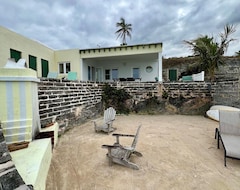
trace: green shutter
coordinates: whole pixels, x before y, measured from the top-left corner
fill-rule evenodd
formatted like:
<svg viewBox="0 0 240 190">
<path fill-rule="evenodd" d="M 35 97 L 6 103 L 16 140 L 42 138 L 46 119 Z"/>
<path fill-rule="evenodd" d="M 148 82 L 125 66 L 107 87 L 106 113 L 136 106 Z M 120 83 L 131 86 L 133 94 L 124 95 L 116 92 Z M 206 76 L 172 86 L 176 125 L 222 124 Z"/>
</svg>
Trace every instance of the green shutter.
<svg viewBox="0 0 240 190">
<path fill-rule="evenodd" d="M 16 50 L 10 49 L 10 57 L 15 59 L 16 63 L 20 58 L 21 60 L 21 52 Z"/>
<path fill-rule="evenodd" d="M 41 63 L 42 73 L 42 77 L 47 77 L 49 71 L 48 62 L 47 60 L 41 59 Z"/>
<path fill-rule="evenodd" d="M 37 70 L 37 63 L 36 59 L 37 61 L 36 57 L 29 55 L 29 68 L 34 69 L 32 70 Z"/>
</svg>

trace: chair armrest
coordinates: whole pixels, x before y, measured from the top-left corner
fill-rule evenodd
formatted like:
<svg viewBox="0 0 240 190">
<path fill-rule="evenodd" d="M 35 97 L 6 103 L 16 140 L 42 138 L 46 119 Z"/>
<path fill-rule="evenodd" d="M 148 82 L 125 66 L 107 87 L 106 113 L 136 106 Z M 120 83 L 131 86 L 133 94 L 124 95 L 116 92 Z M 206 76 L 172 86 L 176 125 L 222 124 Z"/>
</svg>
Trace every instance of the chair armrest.
<svg viewBox="0 0 240 190">
<path fill-rule="evenodd" d="M 113 120 L 108 120 L 110 121 L 106 122 L 106 124 L 110 124 L 114 122 L 113 121 L 116 119 L 111 119 Z"/>
<path fill-rule="evenodd" d="M 111 134 L 116 137 L 116 143 L 114 144 L 120 144 L 119 139 L 119 137 L 135 137 L 135 135 L 124 134 L 120 134 L 114 133 L 115 134 Z"/>
<path fill-rule="evenodd" d="M 116 145 L 102 145 L 102 148 L 106 148 L 109 149 L 114 148 L 118 148 L 120 146 Z"/>
<path fill-rule="evenodd" d="M 125 134 L 119 134 L 115 133 L 113 134 L 112 135 L 112 136 L 116 136 L 129 137 L 135 137 L 135 135 Z"/>
</svg>

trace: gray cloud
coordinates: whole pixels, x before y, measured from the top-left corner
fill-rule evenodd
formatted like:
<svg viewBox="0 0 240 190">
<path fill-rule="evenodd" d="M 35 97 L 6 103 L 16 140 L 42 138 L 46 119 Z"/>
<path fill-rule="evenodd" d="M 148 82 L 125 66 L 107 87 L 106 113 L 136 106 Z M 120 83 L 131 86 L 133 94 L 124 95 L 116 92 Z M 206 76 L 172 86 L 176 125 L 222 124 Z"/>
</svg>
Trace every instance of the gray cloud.
<svg viewBox="0 0 240 190">
<path fill-rule="evenodd" d="M 121 40 L 116 38 L 116 24 L 120 19 L 120 17 L 124 17 L 127 23 L 131 23 L 133 30 L 131 39 L 127 39 L 128 44 L 135 44 L 163 42 L 163 55 L 166 57 L 175 57 L 192 55 L 189 49 L 183 42 L 183 40 L 190 40 L 196 38 L 200 35 L 213 35 L 215 38 L 222 31 L 225 24 L 232 24 L 239 25 L 240 21 L 240 14 L 238 14 L 240 6 L 239 0 L 217 0 L 213 1 L 209 0 L 150 0 L 146 1 L 138 0 L 134 1 L 122 0 L 117 1 L 113 0 L 88 0 L 87 2 L 82 0 L 70 0 L 54 1 L 44 0 L 40 1 L 34 0 L 12 1 L 6 0 L 2 0 L 0 8 L 0 21 L 1 25 L 27 37 L 40 42 L 53 49 L 69 49 L 76 48 L 80 49 L 101 47 L 116 46 L 120 44 Z M 240 50 L 239 41 L 236 41 L 230 44 L 227 55 L 231 55 Z M 232 37 L 240 39 L 240 29 L 239 27 Z"/>
</svg>

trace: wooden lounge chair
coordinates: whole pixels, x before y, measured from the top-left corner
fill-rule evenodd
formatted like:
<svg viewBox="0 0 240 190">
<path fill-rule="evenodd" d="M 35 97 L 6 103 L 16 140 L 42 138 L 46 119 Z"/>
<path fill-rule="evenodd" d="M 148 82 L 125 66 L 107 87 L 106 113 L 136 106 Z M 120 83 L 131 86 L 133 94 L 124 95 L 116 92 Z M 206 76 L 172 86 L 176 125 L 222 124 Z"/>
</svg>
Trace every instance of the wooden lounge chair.
<svg viewBox="0 0 240 190">
<path fill-rule="evenodd" d="M 113 122 L 115 119 L 116 112 L 114 108 L 112 107 L 110 107 L 104 111 L 104 120 L 102 125 L 97 125 L 96 121 L 92 121 L 94 122 L 94 128 L 96 132 L 104 132 L 109 134 L 109 133 L 114 131 L 117 129 L 113 127 Z"/>
<path fill-rule="evenodd" d="M 215 136 L 216 139 L 217 137 L 218 143 L 217 145 L 219 149 L 219 141 L 221 140 L 224 150 L 224 164 L 226 167 L 226 158 L 229 158 L 240 159 L 240 111 L 235 111 L 219 110 L 219 127 L 220 128 L 216 129 Z"/>
<path fill-rule="evenodd" d="M 114 134 L 112 135 L 116 137 L 116 142 L 112 145 L 102 145 L 102 148 L 104 148 L 108 149 L 108 151 L 107 155 L 109 159 L 109 164 L 111 167 L 112 163 L 116 163 L 130 168 L 138 170 L 140 168 L 136 164 L 130 161 L 130 158 L 132 154 L 134 154 L 140 157 L 143 155 L 139 152 L 135 150 L 138 139 L 139 133 L 141 126 L 142 125 L 140 125 L 137 130 L 136 134 L 135 135 L 123 134 Z M 120 144 L 119 137 L 132 137 L 134 138 L 131 146 L 127 147 Z"/>
</svg>

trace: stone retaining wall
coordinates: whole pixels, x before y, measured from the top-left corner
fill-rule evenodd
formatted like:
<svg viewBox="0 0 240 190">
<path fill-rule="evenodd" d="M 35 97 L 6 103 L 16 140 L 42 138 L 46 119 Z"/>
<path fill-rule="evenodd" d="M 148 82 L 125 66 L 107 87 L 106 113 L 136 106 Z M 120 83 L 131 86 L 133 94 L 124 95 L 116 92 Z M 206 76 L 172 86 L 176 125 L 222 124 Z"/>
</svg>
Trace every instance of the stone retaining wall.
<svg viewBox="0 0 240 190">
<path fill-rule="evenodd" d="M 235 107 L 240 108 L 240 77 L 238 80 L 237 78 L 234 80 L 222 81 L 216 82 L 211 84 L 211 95 L 213 99 L 212 104 L 215 105 L 224 105 L 231 106 Z"/>
<path fill-rule="evenodd" d="M 41 78 L 41 81 L 38 86 L 39 90 L 38 94 L 39 96 L 39 110 L 41 123 L 43 126 L 50 122 L 56 115 L 58 123 L 65 125 L 67 119 L 67 124 L 72 126 L 81 124 L 83 122 L 87 119 L 93 118 L 102 113 L 103 108 L 101 100 L 102 90 L 103 83 L 83 82 L 54 79 Z M 132 96 L 132 111 L 138 111 L 144 107 L 143 103 L 152 98 L 157 98 L 158 103 L 153 106 L 160 106 L 161 102 L 164 108 L 156 108 L 161 111 L 156 112 L 158 113 L 171 112 L 173 111 L 165 108 L 165 106 L 170 104 L 175 107 L 175 113 L 181 113 L 181 109 L 186 113 L 186 109 L 179 108 L 176 106 L 183 106 L 183 99 L 185 104 L 189 100 L 194 101 L 196 106 L 200 102 L 205 104 L 211 100 L 211 95 L 209 89 L 209 84 L 204 82 L 192 82 L 186 83 L 182 82 L 176 83 L 164 83 L 162 84 L 154 82 L 145 83 L 137 82 L 115 82 L 110 84 L 112 87 L 123 88 Z M 188 112 L 199 114 L 200 113 L 188 110 Z M 202 101 L 204 99 L 209 101 Z"/>
<path fill-rule="evenodd" d="M 83 82 L 55 79 L 41 78 L 38 86 L 39 90 L 38 92 L 39 100 L 39 111 L 41 123 L 43 125 L 50 123 L 53 118 L 56 117 L 58 122 L 64 121 L 66 120 L 72 124 L 79 124 L 84 120 L 88 118 L 92 118 L 96 115 L 101 111 L 101 97 L 102 91 L 101 84 L 96 84 L 92 82 Z"/>
</svg>

